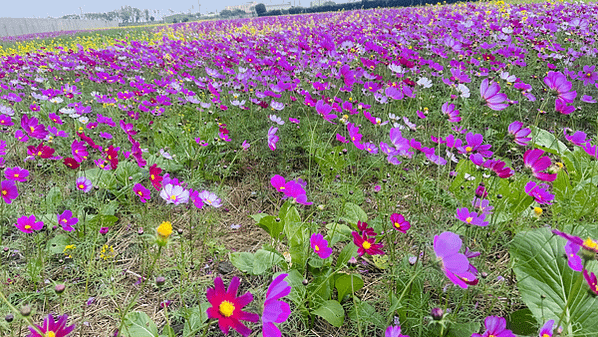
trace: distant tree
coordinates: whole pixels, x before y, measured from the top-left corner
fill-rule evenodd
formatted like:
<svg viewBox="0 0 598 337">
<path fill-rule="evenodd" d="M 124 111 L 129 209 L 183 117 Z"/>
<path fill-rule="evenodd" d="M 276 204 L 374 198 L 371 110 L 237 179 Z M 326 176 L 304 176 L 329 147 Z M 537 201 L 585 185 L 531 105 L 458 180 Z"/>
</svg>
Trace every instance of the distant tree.
<svg viewBox="0 0 598 337">
<path fill-rule="evenodd" d="M 256 14 L 259 16 L 261 16 L 265 13 L 267 12 L 266 6 L 262 3 L 258 4 L 255 7 Z"/>
<path fill-rule="evenodd" d="M 178 23 L 178 21 L 175 17 L 173 20 L 173 23 Z"/>
<path fill-rule="evenodd" d="M 150 16 L 149 20 L 150 18 L 150 21 L 154 22 L 153 21 L 155 20 L 154 16 Z"/>
<path fill-rule="evenodd" d="M 149 11 L 150 10 L 146 9 L 142 12 L 144 13 L 144 17 L 146 22 L 149 21 L 149 16 L 150 18 Z"/>
<path fill-rule="evenodd" d="M 186 17 L 182 19 L 181 22 L 188 22 L 189 20 L 190 19 Z"/>
<path fill-rule="evenodd" d="M 240 9 L 236 9 L 232 11 L 232 15 L 235 16 L 242 16 L 246 14 L 245 11 L 244 11 Z"/>
<path fill-rule="evenodd" d="M 332 1 L 328 1 L 324 2 L 321 6 L 332 6 L 336 5 L 336 3 Z"/>
<path fill-rule="evenodd" d="M 233 16 L 233 12 L 230 10 L 225 9 L 220 12 L 220 16 L 226 18 L 226 17 L 230 17 Z"/>
</svg>

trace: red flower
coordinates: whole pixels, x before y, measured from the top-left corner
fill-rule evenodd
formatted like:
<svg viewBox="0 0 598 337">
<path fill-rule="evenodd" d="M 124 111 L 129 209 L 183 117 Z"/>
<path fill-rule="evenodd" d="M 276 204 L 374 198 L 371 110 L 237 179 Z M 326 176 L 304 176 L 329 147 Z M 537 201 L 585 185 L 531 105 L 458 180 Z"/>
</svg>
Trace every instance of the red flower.
<svg viewBox="0 0 598 337">
<path fill-rule="evenodd" d="M 38 156 L 45 159 L 52 157 L 55 151 L 56 150 L 52 148 L 44 145 L 42 141 L 37 147 L 35 146 L 27 146 L 28 154 L 29 155 L 36 157 Z"/>
<path fill-rule="evenodd" d="M 154 188 L 158 191 L 162 187 L 162 183 L 163 177 L 159 175 L 162 171 L 162 169 L 158 167 L 157 168 L 157 164 L 155 164 L 150 167 L 149 172 L 150 176 L 150 180 Z"/>
<path fill-rule="evenodd" d="M 382 255 L 385 253 L 380 249 L 384 245 L 375 243 L 375 238 L 368 238 L 365 233 L 360 237 L 357 232 L 352 232 L 354 239 L 354 243 L 358 248 L 358 252 L 359 256 L 363 256 L 366 253 L 370 255 Z"/>
<path fill-rule="evenodd" d="M 208 288 L 206 296 L 212 307 L 207 309 L 208 318 L 213 319 L 218 319 L 219 326 L 224 334 L 228 334 L 231 327 L 244 336 L 249 336 L 252 331 L 239 321 L 243 320 L 253 322 L 259 321 L 259 314 L 245 312 L 241 310 L 243 308 L 253 300 L 252 294 L 248 292 L 237 298 L 237 294 L 240 281 L 238 277 L 233 278 L 227 290 L 225 290 L 222 279 L 219 277 L 214 280 L 215 288 Z"/>
<path fill-rule="evenodd" d="M 63 159 L 63 163 L 68 167 L 72 169 L 76 169 L 79 168 L 80 164 L 73 158 L 69 157 Z"/>
</svg>

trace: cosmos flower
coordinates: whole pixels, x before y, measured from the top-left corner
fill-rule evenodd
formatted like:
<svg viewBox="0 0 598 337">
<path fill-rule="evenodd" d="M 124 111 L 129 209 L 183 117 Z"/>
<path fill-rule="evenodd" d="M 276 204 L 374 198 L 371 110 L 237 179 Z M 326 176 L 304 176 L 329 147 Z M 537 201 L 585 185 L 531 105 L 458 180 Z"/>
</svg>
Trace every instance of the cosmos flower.
<svg viewBox="0 0 598 337">
<path fill-rule="evenodd" d="M 501 89 L 499 84 L 495 82 L 489 85 L 489 80 L 487 78 L 482 81 L 480 88 L 480 93 L 483 100 L 485 100 L 487 106 L 492 110 L 499 111 L 503 110 L 509 106 L 508 104 L 503 102 L 508 101 L 507 95 L 503 93 L 499 93 L 500 89 Z"/>
<path fill-rule="evenodd" d="M 7 168 L 4 173 L 6 178 L 10 180 L 21 182 L 26 182 L 29 175 L 29 171 L 18 166 L 11 168 Z"/>
<path fill-rule="evenodd" d="M 71 210 L 66 210 L 61 214 L 57 215 L 58 222 L 65 231 L 73 231 L 74 229 L 72 226 L 78 223 L 79 219 L 75 217 L 74 218 Z"/>
<path fill-rule="evenodd" d="M 405 233 L 406 233 L 406 231 L 410 229 L 411 225 L 410 225 L 409 221 L 406 221 L 403 215 L 397 213 L 393 213 L 390 218 L 391 224 L 392 224 L 394 229 L 400 232 Z"/>
<path fill-rule="evenodd" d="M 552 174 L 541 172 L 549 167 L 552 163 L 550 158 L 546 156 L 544 157 L 540 157 L 544 154 L 544 150 L 540 149 L 531 149 L 526 151 L 524 155 L 524 163 L 525 167 L 531 169 L 533 175 L 538 179 L 544 181 L 553 181 L 557 178 L 557 174 Z"/>
<path fill-rule="evenodd" d="M 370 255 L 382 255 L 385 253 L 381 249 L 384 245 L 375 243 L 375 238 L 369 238 L 364 232 L 361 237 L 357 232 L 353 231 L 352 235 L 354 239 L 353 242 L 358 248 L 358 256 L 362 256 L 366 253 Z"/>
<path fill-rule="evenodd" d="M 31 333 L 26 337 L 66 337 L 75 329 L 75 325 L 67 326 L 68 315 L 66 314 L 59 316 L 59 320 L 55 321 L 51 313 L 44 320 L 41 326 L 37 325 L 36 326 L 39 331 L 43 333 L 41 336 L 36 329 L 32 327 L 28 327 Z"/>
<path fill-rule="evenodd" d="M 539 337 L 552 337 L 553 335 L 553 330 L 554 320 L 548 320 L 540 330 L 539 333 Z"/>
<path fill-rule="evenodd" d="M 149 170 L 150 180 L 152 184 L 152 185 L 158 192 L 162 186 L 163 177 L 159 175 L 162 171 L 162 169 L 158 167 L 157 168 L 157 164 L 153 164 L 150 168 Z"/>
<path fill-rule="evenodd" d="M 588 271 L 584 269 L 583 272 L 584 278 L 585 278 L 590 289 L 595 295 L 598 295 L 598 280 L 596 276 L 593 272 L 589 273 L 588 272 Z"/>
<path fill-rule="evenodd" d="M 561 100 L 563 104 L 564 103 L 572 103 L 577 95 L 577 91 L 571 91 L 572 87 L 572 83 L 566 80 L 566 76 L 559 72 L 549 71 L 547 75 L 543 80 L 548 87 L 550 89 L 556 92 L 557 96 L 557 100 Z"/>
<path fill-rule="evenodd" d="M 393 326 L 388 326 L 386 330 L 385 331 L 385 337 L 409 337 L 409 336 L 401 334 L 401 327 L 397 325 Z"/>
<path fill-rule="evenodd" d="M 15 225 L 21 232 L 26 233 L 31 233 L 35 230 L 36 231 L 38 231 L 42 229 L 44 225 L 45 224 L 41 221 L 36 222 L 36 218 L 35 215 L 28 216 L 30 217 L 24 216 L 20 217 Z"/>
<path fill-rule="evenodd" d="M 327 258 L 332 254 L 332 250 L 328 245 L 328 241 L 324 239 L 323 235 L 319 233 L 313 233 L 310 239 L 310 243 L 311 247 L 316 254 L 322 259 L 326 259 Z"/>
<path fill-rule="evenodd" d="M 243 336 L 249 336 L 253 330 L 246 327 L 241 321 L 255 322 L 259 321 L 259 315 L 241 310 L 253 300 L 253 295 L 248 292 L 237 298 L 238 288 L 241 280 L 235 276 L 231 281 L 229 287 L 225 290 L 224 284 L 221 278 L 217 277 L 214 281 L 215 288 L 208 288 L 206 296 L 208 301 L 212 306 L 206 310 L 209 319 L 217 319 L 220 329 L 224 334 L 228 334 L 231 327 Z"/>
<path fill-rule="evenodd" d="M 443 232 L 443 233 L 434 237 L 434 252 L 441 263 L 441 267 L 447 278 L 455 284 L 464 289 L 467 289 L 469 284 L 473 285 L 477 283 L 476 276 L 469 271 L 469 262 L 467 258 L 464 254 L 458 253 L 462 245 L 462 241 L 457 234 L 450 232 Z"/>
<path fill-rule="evenodd" d="M 174 205 L 178 205 L 183 203 L 187 203 L 189 199 L 189 191 L 185 189 L 180 185 L 166 184 L 163 188 L 160 193 L 160 197 L 161 197 L 165 200 L 167 204 L 173 203 Z"/>
<path fill-rule="evenodd" d="M 281 333 L 277 326 L 273 323 L 277 323 L 279 324 L 285 322 L 288 318 L 291 312 L 289 304 L 283 301 L 280 301 L 281 298 L 290 294 L 291 288 L 284 279 L 289 275 L 287 274 L 279 274 L 272 282 L 268 288 L 265 301 L 263 306 L 262 319 L 262 325 L 263 323 L 262 331 L 264 337 L 280 337 Z"/>
<path fill-rule="evenodd" d="M 276 150 L 276 143 L 278 142 L 279 138 L 276 134 L 278 128 L 274 127 L 270 127 L 269 131 L 268 132 L 268 144 L 269 148 L 273 151 Z"/>
<path fill-rule="evenodd" d="M 77 189 L 86 193 L 87 193 L 91 190 L 92 186 L 92 185 L 91 181 L 87 178 L 83 176 L 80 177 L 76 179 L 76 187 Z"/>
<path fill-rule="evenodd" d="M 526 137 L 531 133 L 531 129 L 527 128 L 523 128 L 523 123 L 519 121 L 515 121 L 509 125 L 508 129 L 508 133 L 512 135 L 513 135 L 515 143 L 521 146 L 527 146 L 531 140 L 531 137 Z"/>
<path fill-rule="evenodd" d="M 135 194 L 139 196 L 141 202 L 144 203 L 148 201 L 150 199 L 151 195 L 150 190 L 146 188 L 141 184 L 137 183 L 133 188 L 132 190 Z"/>
<path fill-rule="evenodd" d="M 551 204 L 551 202 L 555 196 L 547 191 L 548 185 L 542 183 L 538 184 L 533 181 L 529 181 L 525 187 L 525 192 L 534 198 L 537 203 L 542 204 Z"/>
<path fill-rule="evenodd" d="M 213 207 L 218 208 L 222 206 L 221 199 L 217 197 L 215 193 L 204 190 L 198 194 L 198 197 L 205 203 Z"/>
<path fill-rule="evenodd" d="M 506 319 L 501 317 L 493 316 L 489 316 L 484 319 L 484 324 L 486 331 L 482 334 L 475 333 L 470 336 L 472 337 L 516 337 L 511 330 L 506 329 Z"/>
<path fill-rule="evenodd" d="M 485 219 L 485 214 L 478 215 L 478 213 L 476 212 L 471 212 L 465 207 L 457 209 L 457 211 L 456 218 L 464 223 L 479 226 L 486 226 L 490 223 L 488 221 L 484 221 Z"/>
</svg>

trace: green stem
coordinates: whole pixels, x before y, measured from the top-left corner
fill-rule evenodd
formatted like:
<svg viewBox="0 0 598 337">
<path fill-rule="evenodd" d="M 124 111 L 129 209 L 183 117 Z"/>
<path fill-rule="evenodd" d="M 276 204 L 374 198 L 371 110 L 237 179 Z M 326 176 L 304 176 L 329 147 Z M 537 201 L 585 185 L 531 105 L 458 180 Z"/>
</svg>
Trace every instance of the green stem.
<svg viewBox="0 0 598 337">
<path fill-rule="evenodd" d="M 576 296 L 572 296 L 571 294 L 577 292 L 581 286 L 584 278 L 583 273 L 579 273 L 579 274 L 578 278 L 572 289 L 570 290 L 565 307 L 559 318 L 559 320 L 556 326 L 559 327 L 564 318 L 566 313 L 568 313 L 570 307 L 573 301 Z M 568 331 L 568 335 L 573 336 L 572 330 L 572 326 L 570 321 L 568 321 L 567 324 Z"/>
</svg>

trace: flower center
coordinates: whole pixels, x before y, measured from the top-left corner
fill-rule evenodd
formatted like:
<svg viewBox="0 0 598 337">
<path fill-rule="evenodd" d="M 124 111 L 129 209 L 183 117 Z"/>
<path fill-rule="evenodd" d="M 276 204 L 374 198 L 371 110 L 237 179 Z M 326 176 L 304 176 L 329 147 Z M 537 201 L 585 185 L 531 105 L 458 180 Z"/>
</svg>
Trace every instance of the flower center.
<svg viewBox="0 0 598 337">
<path fill-rule="evenodd" d="M 541 335 L 543 336 L 541 337 L 551 337 L 549 334 L 545 333 Z"/>
<path fill-rule="evenodd" d="M 316 252 L 319 252 L 320 249 L 318 245 L 315 245 L 315 248 L 314 248 Z"/>
<path fill-rule="evenodd" d="M 56 334 L 52 331 L 47 331 L 45 335 L 43 336 L 46 337 L 56 337 Z"/>
<path fill-rule="evenodd" d="M 540 216 L 543 212 L 542 208 L 538 207 L 535 207 L 534 209 L 534 213 L 539 216 L 539 214 Z"/>
<path fill-rule="evenodd" d="M 365 250 L 369 250 L 371 247 L 371 243 L 367 242 L 369 241 L 364 241 L 362 245 L 362 246 Z"/>
<path fill-rule="evenodd" d="M 77 186 L 81 189 L 84 189 L 86 187 L 82 184 L 80 184 Z"/>
<path fill-rule="evenodd" d="M 23 227 L 27 230 L 31 229 L 31 226 L 30 225 L 26 225 Z"/>
<path fill-rule="evenodd" d="M 2 195 L 6 196 L 8 193 L 8 191 L 6 190 L 2 190 Z"/>
<path fill-rule="evenodd" d="M 466 221 L 469 225 L 473 220 L 473 218 L 471 217 L 467 217 L 466 220 Z"/>
<path fill-rule="evenodd" d="M 596 250 L 598 247 L 598 242 L 597 242 L 592 239 L 588 237 L 583 243 L 584 248 L 592 250 Z"/>
<path fill-rule="evenodd" d="M 397 222 L 395 222 L 394 225 L 396 228 L 400 228 L 402 226 Z"/>
<path fill-rule="evenodd" d="M 223 316 L 228 317 L 232 316 L 233 313 L 235 309 L 235 307 L 232 302 L 227 301 L 223 301 L 219 306 L 219 311 Z"/>
<path fill-rule="evenodd" d="M 154 180 L 155 178 L 155 176 L 153 174 L 150 176 L 151 180 Z"/>
<path fill-rule="evenodd" d="M 18 172 L 17 174 L 16 172 L 14 175 L 15 178 L 18 178 L 19 176 Z"/>
<path fill-rule="evenodd" d="M 171 195 L 170 198 L 172 200 L 176 200 L 176 196 L 175 195 Z"/>
<path fill-rule="evenodd" d="M 466 152 L 470 152 L 474 149 L 472 147 L 468 146 L 465 148 Z"/>
</svg>

